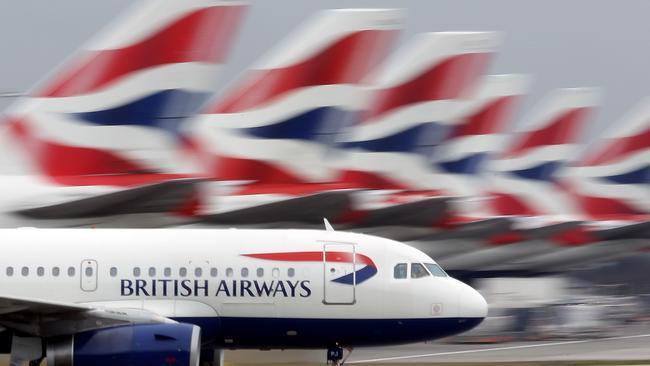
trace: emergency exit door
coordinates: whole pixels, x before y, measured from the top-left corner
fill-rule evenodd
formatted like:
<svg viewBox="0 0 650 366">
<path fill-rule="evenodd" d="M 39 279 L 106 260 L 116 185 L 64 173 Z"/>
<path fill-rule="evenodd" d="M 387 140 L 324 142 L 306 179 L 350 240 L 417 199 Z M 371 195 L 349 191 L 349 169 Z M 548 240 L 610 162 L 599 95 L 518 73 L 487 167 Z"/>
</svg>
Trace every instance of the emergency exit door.
<svg viewBox="0 0 650 366">
<path fill-rule="evenodd" d="M 97 261 L 88 259 L 81 262 L 81 269 L 80 274 L 81 282 L 81 290 L 89 292 L 97 290 L 97 284 L 98 268 Z"/>
<path fill-rule="evenodd" d="M 356 277 L 355 270 L 356 267 L 355 248 L 353 244 L 343 243 L 325 243 L 323 253 L 324 283 L 324 296 L 323 303 L 332 305 L 351 304 L 355 304 Z"/>
</svg>

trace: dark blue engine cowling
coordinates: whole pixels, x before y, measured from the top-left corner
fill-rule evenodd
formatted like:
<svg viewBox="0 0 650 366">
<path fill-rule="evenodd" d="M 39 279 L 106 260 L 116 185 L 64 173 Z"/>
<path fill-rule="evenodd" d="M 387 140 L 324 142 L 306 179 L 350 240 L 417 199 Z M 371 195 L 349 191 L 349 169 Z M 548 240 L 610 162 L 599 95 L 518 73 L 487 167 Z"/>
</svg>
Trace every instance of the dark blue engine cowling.
<svg viewBox="0 0 650 366">
<path fill-rule="evenodd" d="M 198 366 L 200 351 L 200 328 L 194 325 L 182 323 L 176 324 L 158 324 L 123 326 L 96 330 L 79 333 L 72 336 L 48 340 L 47 355 L 47 362 L 49 366 L 127 366 L 133 365 L 164 366 Z"/>
</svg>

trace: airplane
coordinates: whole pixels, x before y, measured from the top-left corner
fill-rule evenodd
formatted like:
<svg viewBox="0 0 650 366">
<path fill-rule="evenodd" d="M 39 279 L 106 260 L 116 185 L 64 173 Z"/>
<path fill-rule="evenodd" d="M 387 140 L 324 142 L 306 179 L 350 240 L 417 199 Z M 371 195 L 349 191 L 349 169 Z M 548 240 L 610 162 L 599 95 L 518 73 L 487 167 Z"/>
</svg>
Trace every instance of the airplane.
<svg viewBox="0 0 650 366">
<path fill-rule="evenodd" d="M 34 366 L 47 357 L 47 365 L 118 365 L 136 362 L 151 365 L 223 365 L 223 349 L 273 349 L 326 348 L 328 360 L 341 365 L 344 348 L 420 342 L 461 333 L 478 325 L 486 317 L 487 305 L 483 297 L 469 286 L 451 277 L 427 255 L 403 243 L 368 235 L 336 231 L 326 221 L 326 230 L 174 229 L 2 229 L 3 255 L 0 261 L 0 325 L 4 331 L 0 339 L 0 352 L 10 352 L 11 366 L 28 360 Z"/>
<path fill-rule="evenodd" d="M 347 192 L 336 188 L 350 188 L 322 183 L 331 181 L 331 171 L 323 162 L 329 143 L 344 121 L 362 109 L 367 78 L 387 55 L 403 23 L 404 11 L 399 9 L 333 9 L 319 12 L 307 20 L 235 81 L 229 89 L 201 111 L 197 117 L 187 122 L 185 130 L 189 141 L 189 150 L 195 151 L 207 175 L 215 181 L 204 184 L 205 197 L 201 217 L 209 223 L 254 224 L 282 221 L 297 221 L 318 222 L 323 215 L 334 216 L 348 204 Z"/>
<path fill-rule="evenodd" d="M 106 221 L 101 217 L 154 212 L 160 214 L 192 209 L 188 206 L 195 198 L 198 178 L 194 172 L 184 170 L 174 148 L 178 141 L 178 127 L 184 118 L 194 113 L 212 92 L 216 76 L 227 55 L 245 7 L 237 1 L 195 0 L 178 2 L 150 0 L 137 3 L 107 29 L 92 39 L 62 65 L 5 112 L 2 125 L 3 140 L 12 143 L 4 148 L 23 153 L 29 158 L 27 169 L 3 178 L 2 204 L 8 211 L 10 226 L 15 222 L 31 225 L 75 225 Z M 138 225 L 138 218 L 131 217 L 133 224 Z"/>
</svg>

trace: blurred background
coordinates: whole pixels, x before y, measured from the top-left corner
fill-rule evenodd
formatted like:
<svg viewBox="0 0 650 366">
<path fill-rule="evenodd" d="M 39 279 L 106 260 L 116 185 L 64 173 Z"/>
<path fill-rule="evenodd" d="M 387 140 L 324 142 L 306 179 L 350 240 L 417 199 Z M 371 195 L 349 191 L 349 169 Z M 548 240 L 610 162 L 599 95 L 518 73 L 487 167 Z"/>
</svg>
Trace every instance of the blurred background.
<svg viewBox="0 0 650 366">
<path fill-rule="evenodd" d="M 648 96 L 650 53 L 646 49 L 650 3 L 643 1 L 614 2 L 572 1 L 523 2 L 519 1 L 269 1 L 227 2 L 212 14 L 192 22 L 169 18 L 151 2 L 133 6 L 130 1 L 95 2 L 64 0 L 52 4 L 29 0 L 0 3 L 0 110 L 0 227 L 201 227 L 322 228 L 325 217 L 339 230 L 359 231 L 404 241 L 432 256 L 446 271 L 479 289 L 491 305 L 489 317 L 480 327 L 449 342 L 463 344 L 573 340 L 636 336 L 650 331 L 650 102 Z M 338 8 L 372 8 L 376 10 L 325 10 Z M 630 358 L 649 357 L 630 352 Z"/>
</svg>

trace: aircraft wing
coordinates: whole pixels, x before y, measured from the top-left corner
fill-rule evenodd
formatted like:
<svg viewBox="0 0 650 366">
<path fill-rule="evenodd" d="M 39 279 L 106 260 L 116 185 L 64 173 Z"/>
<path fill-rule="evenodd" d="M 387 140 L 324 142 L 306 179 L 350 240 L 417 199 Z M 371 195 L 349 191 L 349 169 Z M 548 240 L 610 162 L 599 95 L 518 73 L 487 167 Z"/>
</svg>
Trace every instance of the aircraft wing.
<svg viewBox="0 0 650 366">
<path fill-rule="evenodd" d="M 90 330 L 130 324 L 172 323 L 174 321 L 147 311 L 135 309 L 120 309 L 100 308 L 84 305 L 28 298 L 5 296 L 0 296 L 0 326 L 31 335 L 45 337 L 69 334 Z"/>
<path fill-rule="evenodd" d="M 326 191 L 297 197 L 293 197 L 274 202 L 218 213 L 206 215 L 202 217 L 205 222 L 222 225 L 247 225 L 277 223 L 291 223 L 291 227 L 296 226 L 292 223 L 306 223 L 321 224 L 323 217 L 335 217 L 348 208 L 350 204 L 349 192 L 343 191 Z"/>
<path fill-rule="evenodd" d="M 35 219 L 67 219 L 104 216 L 120 214 L 141 213 L 150 213 L 154 212 L 161 213 L 175 211 L 196 194 L 197 184 L 202 180 L 193 178 L 175 179 L 118 190 L 107 193 L 88 196 L 58 203 L 16 210 L 12 211 L 16 214 Z"/>
</svg>

